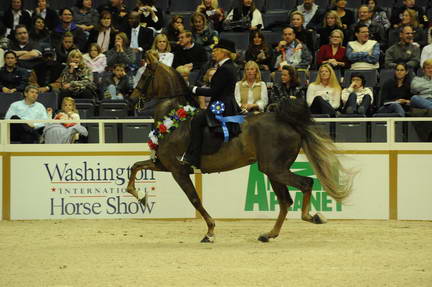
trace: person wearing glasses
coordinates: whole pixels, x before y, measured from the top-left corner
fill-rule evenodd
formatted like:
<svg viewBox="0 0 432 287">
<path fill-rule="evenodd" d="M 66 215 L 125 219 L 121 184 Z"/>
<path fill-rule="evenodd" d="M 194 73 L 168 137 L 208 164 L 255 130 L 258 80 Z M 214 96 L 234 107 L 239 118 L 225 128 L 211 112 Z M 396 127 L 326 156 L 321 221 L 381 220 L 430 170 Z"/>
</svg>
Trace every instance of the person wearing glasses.
<svg viewBox="0 0 432 287">
<path fill-rule="evenodd" d="M 321 46 L 317 54 L 317 65 L 320 66 L 323 64 L 330 64 L 333 69 L 343 69 L 349 67 L 349 62 L 346 56 L 346 48 L 342 45 L 344 38 L 344 34 L 340 29 L 336 29 L 331 32 L 330 37 L 330 43 L 326 45 Z"/>
<path fill-rule="evenodd" d="M 395 68 L 398 63 L 405 63 L 409 69 L 415 70 L 419 67 L 420 59 L 420 49 L 418 45 L 414 44 L 414 31 L 412 26 L 408 25 L 402 28 L 400 32 L 400 41 L 392 46 L 386 51 L 385 56 L 385 68 L 390 69 Z"/>
</svg>

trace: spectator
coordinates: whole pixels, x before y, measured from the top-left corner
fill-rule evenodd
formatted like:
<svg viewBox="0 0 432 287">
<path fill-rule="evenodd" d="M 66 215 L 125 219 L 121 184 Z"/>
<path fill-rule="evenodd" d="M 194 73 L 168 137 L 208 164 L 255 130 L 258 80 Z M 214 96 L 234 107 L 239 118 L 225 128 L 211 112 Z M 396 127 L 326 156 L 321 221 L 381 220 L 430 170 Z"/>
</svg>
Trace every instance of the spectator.
<svg viewBox="0 0 432 287">
<path fill-rule="evenodd" d="M 394 7 L 391 12 L 391 17 L 390 21 L 393 26 L 394 27 L 398 27 L 401 23 L 401 19 L 403 19 L 404 18 L 403 13 L 408 9 L 414 10 L 415 12 L 414 14 L 419 21 L 422 27 L 426 27 L 428 22 L 428 19 L 424 12 L 423 8 L 416 5 L 415 0 L 403 0 L 403 5 L 399 7 Z"/>
<path fill-rule="evenodd" d="M 7 50 L 10 44 L 11 40 L 8 38 L 6 34 L 7 30 L 6 26 L 0 21 L 0 48 Z"/>
<path fill-rule="evenodd" d="M 191 65 L 192 69 L 199 69 L 201 65 L 207 61 L 207 56 L 206 52 L 203 47 L 193 42 L 192 33 L 188 31 L 183 31 L 185 32 L 180 33 L 179 41 L 179 45 L 175 48 L 173 52 L 174 56 L 173 67 L 175 68 L 179 66 L 188 64 Z"/>
<path fill-rule="evenodd" d="M 68 8 L 64 8 L 59 11 L 60 19 L 60 23 L 56 27 L 52 35 L 54 43 L 59 44 L 64 34 L 68 32 L 72 33 L 74 37 L 74 42 L 77 47 L 81 50 L 85 49 L 87 40 L 87 37 L 82 29 L 75 24 L 74 19 L 74 15 L 72 10 Z"/>
<path fill-rule="evenodd" d="M 413 95 L 410 103 L 411 107 L 415 108 L 428 109 L 432 109 L 432 59 L 428 59 L 424 61 L 422 68 L 423 68 L 424 76 L 417 76 L 412 80 L 411 85 L 411 92 Z"/>
<path fill-rule="evenodd" d="M 221 33 L 223 29 L 222 24 L 224 20 L 224 16 L 225 14 L 223 9 L 218 7 L 218 0 L 202 0 L 200 4 L 197 6 L 196 11 L 201 13 L 205 15 L 207 19 L 207 22 L 211 27 Z"/>
<path fill-rule="evenodd" d="M 384 28 L 385 32 L 389 29 L 391 25 L 386 12 L 379 5 L 379 1 L 377 0 L 364 0 L 363 3 L 367 5 L 370 13 L 371 13 L 371 21 L 379 25 Z"/>
<path fill-rule="evenodd" d="M 153 29 L 156 32 L 161 32 L 163 25 L 164 20 L 163 17 L 163 11 L 155 6 L 155 0 L 137 0 L 137 6 L 134 10 L 138 12 L 140 18 L 139 22 L 145 26 L 145 27 Z"/>
<path fill-rule="evenodd" d="M 362 5 L 358 8 L 357 13 L 358 19 L 351 29 L 352 30 L 354 30 L 356 25 L 362 24 L 367 26 L 369 29 L 369 37 L 371 40 L 375 40 L 380 43 L 381 49 L 386 50 L 382 47 L 386 47 L 387 37 L 386 39 L 385 31 L 382 26 L 372 21 L 371 16 L 372 16 L 367 5 Z"/>
<path fill-rule="evenodd" d="M 281 77 L 280 82 L 275 83 L 272 88 L 272 91 L 269 95 L 269 103 L 268 110 L 271 111 L 274 109 L 270 106 L 273 106 L 287 99 L 293 98 L 300 98 L 305 100 L 305 96 L 300 84 L 297 73 L 294 67 L 286 65 L 282 67 L 281 73 Z"/>
<path fill-rule="evenodd" d="M 344 35 L 342 31 L 338 29 L 331 31 L 330 40 L 330 44 L 321 46 L 317 54 L 317 65 L 320 66 L 323 64 L 327 64 L 331 65 L 335 69 L 343 69 L 348 67 L 349 65 L 348 59 L 346 57 L 346 48 L 342 46 L 343 41 L 344 39 Z"/>
<path fill-rule="evenodd" d="M 189 80 L 189 76 L 191 71 L 191 67 L 192 66 L 188 65 L 177 66 L 176 71 L 181 75 L 185 82 L 188 87 L 190 84 Z"/>
<path fill-rule="evenodd" d="M 399 63 L 393 68 L 395 69 L 393 78 L 387 80 L 382 87 L 381 92 L 381 98 L 383 102 L 383 106 L 378 109 L 377 113 L 396 113 L 403 117 L 405 116 L 405 112 L 409 109 L 411 94 L 410 88 L 411 80 L 409 76 L 409 72 L 408 67 L 405 63 Z"/>
<path fill-rule="evenodd" d="M 303 26 L 306 29 L 312 29 L 316 30 L 321 24 L 322 20 L 322 16 L 320 12 L 319 6 L 315 4 L 315 0 L 304 0 L 302 4 L 298 5 L 296 10 L 300 12 L 304 17 L 304 21 Z"/>
<path fill-rule="evenodd" d="M 346 54 L 348 59 L 351 63 L 351 70 L 373 70 L 379 68 L 380 44 L 374 40 L 369 40 L 369 29 L 365 24 L 360 24 L 355 27 L 355 35 L 357 39 L 356 41 L 349 41 Z"/>
<path fill-rule="evenodd" d="M 58 24 L 59 20 L 57 12 L 50 8 L 47 2 L 47 0 L 37 0 L 37 6 L 34 10 L 33 15 L 33 17 L 40 17 L 44 19 L 45 21 L 46 27 L 51 31 L 53 31 Z"/>
<path fill-rule="evenodd" d="M 5 116 L 5 119 L 39 120 L 48 120 L 48 114 L 46 109 L 41 103 L 37 102 L 38 96 L 38 91 L 37 87 L 31 86 L 26 86 L 24 93 L 24 99 L 11 104 Z M 42 130 L 44 123 L 20 123 L 16 124 L 11 124 L 10 128 L 12 141 L 19 141 L 26 144 L 33 143 L 38 143 Z"/>
<path fill-rule="evenodd" d="M 342 23 L 342 27 L 343 29 L 347 29 L 352 26 L 355 22 L 354 12 L 348 9 L 346 9 L 346 6 L 348 1 L 346 0 L 332 0 L 332 9 L 330 10 L 335 10 L 337 14 L 340 18 Z"/>
<path fill-rule="evenodd" d="M 427 44 L 427 38 L 423 29 L 420 25 L 416 14 L 416 10 L 408 9 L 402 13 L 401 23 L 397 26 L 389 30 L 389 44 L 392 45 L 399 41 L 399 35 L 402 27 L 408 25 L 412 26 L 415 31 L 414 42 L 422 47 Z"/>
<path fill-rule="evenodd" d="M 256 62 L 261 70 L 265 70 L 267 71 L 271 70 L 274 66 L 274 55 L 273 51 L 270 46 L 268 46 L 265 42 L 264 34 L 260 30 L 252 31 L 249 36 L 249 46 L 245 54 L 245 61 L 252 61 Z"/>
<path fill-rule="evenodd" d="M 23 5 L 22 0 L 10 0 L 10 9 L 6 10 L 3 17 L 3 21 L 6 27 L 11 31 L 15 31 L 16 27 L 19 25 L 25 25 L 27 29 L 30 29 L 32 25 L 31 15 L 28 11 L 24 9 Z"/>
<path fill-rule="evenodd" d="M 22 25 L 17 25 L 15 31 L 15 37 L 16 41 L 12 41 L 9 48 L 14 51 L 18 58 L 18 65 L 26 69 L 31 69 L 35 66 L 42 55 L 40 51 L 38 46 L 34 43 L 30 41 L 29 35 L 26 26 Z"/>
<path fill-rule="evenodd" d="M 139 15 L 137 11 L 132 11 L 128 17 L 128 29 L 124 30 L 129 40 L 130 38 L 130 43 L 129 47 L 134 51 L 136 57 L 141 53 L 146 51 L 150 49 L 153 42 L 153 31 L 152 29 L 141 26 L 139 22 Z"/>
<path fill-rule="evenodd" d="M 42 52 L 41 62 L 34 67 L 32 72 L 29 78 L 30 85 L 38 87 L 38 91 L 40 94 L 45 93 L 54 92 L 58 92 L 60 86 L 57 80 L 59 79 L 64 67 L 61 63 L 57 62 L 55 59 L 56 54 L 54 49 L 50 48 L 45 48 Z"/>
<path fill-rule="evenodd" d="M 93 76 L 90 70 L 84 62 L 81 52 L 77 48 L 76 50 L 71 51 L 68 56 L 67 65 L 63 71 L 60 78 L 60 83 L 61 87 L 60 94 L 61 98 L 67 97 L 78 98 L 83 98 L 96 99 L 96 86 L 93 81 Z"/>
<path fill-rule="evenodd" d="M 179 39 L 179 35 L 185 30 L 184 24 L 184 20 L 183 16 L 177 15 L 173 15 L 170 22 L 164 30 L 163 34 L 166 34 L 170 43 L 173 48 L 176 46 Z"/>
<path fill-rule="evenodd" d="M 111 13 L 113 26 L 116 30 L 120 31 L 124 31 L 127 27 L 128 11 L 126 5 L 126 1 L 124 0 L 109 0 L 108 3 L 99 6 L 98 9 L 99 13 L 102 14 L 102 11 L 107 11 Z"/>
<path fill-rule="evenodd" d="M 72 50 L 78 49 L 74 42 L 74 37 L 72 33 L 68 32 L 65 32 L 63 36 L 61 43 L 56 49 L 56 61 L 65 65 L 67 61 L 68 55 Z"/>
<path fill-rule="evenodd" d="M 344 40 L 343 44 L 345 45 L 349 42 L 348 41 L 351 36 L 350 32 L 342 27 L 343 26 L 339 16 L 337 15 L 336 11 L 331 10 L 326 12 L 323 22 L 323 27 L 319 28 L 317 32 L 319 35 L 320 46 L 326 45 L 329 44 L 330 35 L 333 30 L 338 29 L 344 32 Z"/>
<path fill-rule="evenodd" d="M 229 12 L 225 20 L 225 22 L 229 28 L 230 31 L 233 27 L 237 31 L 264 29 L 264 24 L 262 18 L 261 12 L 257 9 L 253 0 L 238 0 L 238 5 Z"/>
<path fill-rule="evenodd" d="M 207 25 L 207 19 L 203 13 L 196 12 L 192 14 L 190 21 L 191 21 L 191 28 L 192 32 L 193 42 L 201 46 L 206 50 L 209 55 L 213 48 L 218 42 L 219 38 L 218 35 L 218 31 L 214 30 Z"/>
<path fill-rule="evenodd" d="M 334 117 L 336 113 L 336 109 L 338 109 L 340 105 L 341 95 L 341 88 L 334 71 L 329 64 L 323 64 L 319 69 L 316 80 L 308 86 L 306 98 L 308 106 L 309 106 L 312 114 L 328 114 L 332 117 Z"/>
<path fill-rule="evenodd" d="M 428 59 L 432 59 L 432 44 L 428 44 L 430 45 L 425 46 L 422 50 L 420 61 L 420 66 L 423 67 L 424 62 Z M 432 29 L 431 31 L 431 37 L 432 35 Z"/>
<path fill-rule="evenodd" d="M 159 61 L 164 64 L 171 67 L 174 59 L 174 55 L 171 51 L 171 46 L 166 35 L 164 34 L 158 34 L 155 38 L 152 45 L 152 50 L 156 51 L 159 57 Z"/>
<path fill-rule="evenodd" d="M 204 88 L 208 88 L 210 87 L 210 83 L 213 76 L 217 70 L 218 69 L 211 67 L 213 68 L 209 68 L 204 75 L 203 79 L 203 83 L 202 87 Z M 210 97 L 206 96 L 198 96 L 198 100 L 200 108 L 202 109 L 206 109 L 211 99 Z"/>
<path fill-rule="evenodd" d="M 33 19 L 33 26 L 31 30 L 30 31 L 30 41 L 34 43 L 37 43 L 41 50 L 45 48 L 52 48 L 53 46 L 51 40 L 51 36 L 49 31 L 45 24 L 45 19 L 39 16 L 35 16 Z"/>
<path fill-rule="evenodd" d="M 315 51 L 314 46 L 313 32 L 306 30 L 303 25 L 304 25 L 304 17 L 302 13 L 298 11 L 295 11 L 290 14 L 290 25 L 295 31 L 296 35 L 296 39 L 305 44 L 309 50 L 310 51 Z"/>
<path fill-rule="evenodd" d="M 342 95 L 341 97 L 344 104 L 343 111 L 344 113 L 351 114 L 357 113 L 363 115 L 368 111 L 370 105 L 373 101 L 373 91 L 369 88 L 365 87 L 365 79 L 363 75 L 359 73 L 351 73 L 351 83 L 349 87 L 342 90 Z"/>
<path fill-rule="evenodd" d="M 59 112 L 65 114 L 66 116 L 65 120 L 80 120 L 80 116 L 78 111 L 76 107 L 76 104 L 74 99 L 70 97 L 66 97 L 62 99 L 61 108 Z M 65 123 L 63 124 L 65 127 L 69 127 L 75 125 L 75 123 Z"/>
<path fill-rule="evenodd" d="M 395 44 L 388 49 L 385 54 L 385 67 L 388 69 L 395 68 L 397 63 L 405 63 L 409 69 L 415 70 L 419 67 L 420 55 L 420 49 L 417 45 L 413 43 L 414 33 L 413 28 L 408 25 L 401 28 L 400 39 L 399 43 Z"/>
<path fill-rule="evenodd" d="M 22 68 L 17 66 L 17 56 L 15 52 L 11 50 L 4 52 L 4 60 L 5 64 L 0 70 L 0 92 L 8 94 L 19 92 L 23 92 L 27 85 L 29 76 L 27 71 Z"/>
<path fill-rule="evenodd" d="M 95 28 L 96 29 L 91 30 L 89 36 L 88 40 L 88 44 L 96 43 L 100 46 L 103 54 L 114 47 L 115 37 L 117 31 L 112 25 L 112 14 L 108 11 L 102 11 L 100 16 L 99 21 Z"/>
<path fill-rule="evenodd" d="M 107 66 L 107 59 L 105 55 L 106 54 L 103 54 L 101 49 L 97 43 L 92 43 L 89 48 L 88 53 L 84 54 L 83 57 L 85 63 L 92 73 L 102 74 L 105 70 Z"/>
<path fill-rule="evenodd" d="M 110 69 L 116 64 L 123 64 L 129 66 L 135 63 L 135 56 L 134 51 L 129 47 L 129 41 L 127 35 L 122 32 L 115 35 L 115 43 L 113 48 L 106 53 L 107 61 L 108 68 Z"/>
<path fill-rule="evenodd" d="M 276 55 L 277 55 L 275 67 L 277 69 L 281 69 L 282 66 L 287 65 L 293 65 L 296 69 L 300 68 L 307 69 L 312 61 L 312 56 L 306 46 L 298 40 L 296 38 L 295 30 L 291 27 L 286 27 L 283 31 L 283 40 L 281 40 L 276 48 Z"/>
<path fill-rule="evenodd" d="M 77 0 L 76 5 L 71 8 L 74 16 L 74 20 L 77 27 L 81 28 L 85 32 L 89 33 L 89 31 L 93 30 L 97 24 L 99 19 L 99 14 L 97 10 L 93 8 L 93 0 Z"/>
<path fill-rule="evenodd" d="M 244 112 L 257 112 L 255 111 L 263 112 L 268 104 L 268 97 L 266 84 L 261 80 L 261 74 L 258 65 L 253 61 L 248 61 L 245 66 L 242 80 L 237 82 L 235 88 L 235 98 L 238 104 Z"/>
<path fill-rule="evenodd" d="M 133 88 L 132 81 L 127 74 L 125 69 L 125 65 L 121 64 L 115 64 L 113 67 L 113 71 L 111 75 L 104 79 L 102 84 L 104 91 L 104 96 L 106 99 L 119 100 L 127 99 L 129 96 Z"/>
</svg>

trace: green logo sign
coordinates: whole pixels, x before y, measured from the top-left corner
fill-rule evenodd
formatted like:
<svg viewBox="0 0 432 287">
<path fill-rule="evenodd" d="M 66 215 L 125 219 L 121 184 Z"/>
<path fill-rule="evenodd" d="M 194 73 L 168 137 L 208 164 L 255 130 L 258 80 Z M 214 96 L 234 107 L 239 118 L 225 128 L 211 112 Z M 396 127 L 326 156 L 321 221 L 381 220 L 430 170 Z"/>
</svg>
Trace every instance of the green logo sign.
<svg viewBox="0 0 432 287">
<path fill-rule="evenodd" d="M 250 165 L 245 206 L 245 211 L 274 211 L 278 203 L 277 198 L 271 187 L 270 182 L 264 174 L 260 172 L 257 163 Z M 335 201 L 323 190 L 319 180 L 315 178 L 313 170 L 309 162 L 295 162 L 290 169 L 296 174 L 304 176 L 314 177 L 313 191 L 311 197 L 311 210 L 320 211 L 342 211 L 342 204 Z M 297 189 L 289 186 L 289 191 L 295 191 L 294 196 L 294 204 L 288 209 L 291 211 L 296 211 L 301 210 L 303 197 L 303 193 Z"/>
</svg>

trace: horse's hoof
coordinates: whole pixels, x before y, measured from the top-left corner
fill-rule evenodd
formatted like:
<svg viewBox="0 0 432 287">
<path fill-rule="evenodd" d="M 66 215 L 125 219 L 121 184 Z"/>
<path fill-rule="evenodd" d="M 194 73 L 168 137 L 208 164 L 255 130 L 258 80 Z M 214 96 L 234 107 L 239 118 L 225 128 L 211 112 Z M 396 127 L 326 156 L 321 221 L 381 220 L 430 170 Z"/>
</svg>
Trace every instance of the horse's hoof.
<svg viewBox="0 0 432 287">
<path fill-rule="evenodd" d="M 199 242 L 204 243 L 214 243 L 214 236 L 209 236 L 207 235 Z"/>
<path fill-rule="evenodd" d="M 323 224 L 327 223 L 327 218 L 326 220 L 325 216 L 320 213 L 316 213 L 312 218 L 312 222 L 315 224 Z"/>
<path fill-rule="evenodd" d="M 148 199 L 148 195 L 147 192 L 144 192 L 140 190 L 139 192 L 138 190 L 139 203 L 143 205 L 143 206 L 147 206 Z"/>
<path fill-rule="evenodd" d="M 269 237 L 266 235 L 260 235 L 258 238 L 258 240 L 264 243 L 269 242 Z"/>
</svg>

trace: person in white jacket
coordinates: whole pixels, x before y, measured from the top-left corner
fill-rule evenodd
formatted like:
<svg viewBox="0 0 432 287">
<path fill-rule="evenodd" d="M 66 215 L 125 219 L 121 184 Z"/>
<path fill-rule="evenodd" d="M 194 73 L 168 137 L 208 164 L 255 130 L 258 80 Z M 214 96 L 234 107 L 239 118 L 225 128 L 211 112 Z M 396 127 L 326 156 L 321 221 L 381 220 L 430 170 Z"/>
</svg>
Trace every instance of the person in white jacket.
<svg viewBox="0 0 432 287">
<path fill-rule="evenodd" d="M 347 114 L 352 114 L 356 113 L 364 115 L 368 110 L 370 105 L 373 101 L 373 91 L 369 88 L 365 87 L 366 82 L 364 76 L 359 73 L 353 73 L 351 76 L 351 83 L 349 87 L 342 90 L 342 101 L 344 104 L 343 108 L 343 112 Z"/>
<path fill-rule="evenodd" d="M 308 88 L 306 97 L 307 103 L 310 108 L 312 114 L 328 114 L 332 117 L 334 117 L 336 113 L 336 109 L 338 109 L 340 105 L 341 93 L 341 88 L 334 71 L 332 67 L 328 64 L 325 64 L 320 67 L 315 82 L 311 83 Z"/>
<path fill-rule="evenodd" d="M 102 50 L 100 46 L 96 43 L 91 43 L 89 47 L 89 49 L 88 53 L 84 54 L 83 57 L 84 61 L 93 73 L 100 73 L 104 72 L 107 65 L 107 60 L 106 56 L 102 53 Z"/>
</svg>

